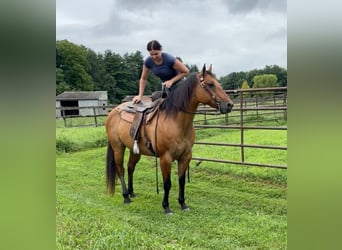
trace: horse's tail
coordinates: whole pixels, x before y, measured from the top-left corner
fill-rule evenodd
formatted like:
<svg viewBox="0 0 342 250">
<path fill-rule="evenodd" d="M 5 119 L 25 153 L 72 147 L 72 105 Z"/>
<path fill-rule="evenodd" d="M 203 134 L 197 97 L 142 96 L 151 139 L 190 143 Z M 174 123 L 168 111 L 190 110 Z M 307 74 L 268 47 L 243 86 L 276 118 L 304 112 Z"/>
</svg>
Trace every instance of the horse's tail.
<svg viewBox="0 0 342 250">
<path fill-rule="evenodd" d="M 109 141 L 108 144 L 107 148 L 106 167 L 106 177 L 107 191 L 108 191 L 110 195 L 114 195 L 115 190 L 116 174 L 116 167 L 114 157 L 114 151 Z"/>
</svg>

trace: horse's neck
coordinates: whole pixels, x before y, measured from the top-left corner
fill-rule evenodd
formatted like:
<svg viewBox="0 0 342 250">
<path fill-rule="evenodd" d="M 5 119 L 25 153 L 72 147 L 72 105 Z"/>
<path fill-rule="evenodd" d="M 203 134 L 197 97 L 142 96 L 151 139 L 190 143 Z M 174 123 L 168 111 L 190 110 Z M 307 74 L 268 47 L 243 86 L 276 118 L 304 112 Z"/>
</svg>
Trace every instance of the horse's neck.
<svg viewBox="0 0 342 250">
<path fill-rule="evenodd" d="M 178 125 L 178 126 L 182 128 L 184 135 L 186 135 L 190 133 L 193 129 L 193 126 L 194 114 L 185 112 L 179 112 L 177 115 L 176 120 L 177 118 L 176 122 Z"/>
<path fill-rule="evenodd" d="M 194 98 L 190 101 L 189 106 L 189 113 L 195 113 L 199 104 L 198 100 Z"/>
<path fill-rule="evenodd" d="M 187 111 L 180 112 L 178 115 L 180 122 L 182 122 L 183 123 L 185 127 L 191 127 L 193 126 L 193 122 L 195 114 L 196 111 L 199 104 L 196 100 L 192 100 L 194 101 L 191 101 Z"/>
</svg>

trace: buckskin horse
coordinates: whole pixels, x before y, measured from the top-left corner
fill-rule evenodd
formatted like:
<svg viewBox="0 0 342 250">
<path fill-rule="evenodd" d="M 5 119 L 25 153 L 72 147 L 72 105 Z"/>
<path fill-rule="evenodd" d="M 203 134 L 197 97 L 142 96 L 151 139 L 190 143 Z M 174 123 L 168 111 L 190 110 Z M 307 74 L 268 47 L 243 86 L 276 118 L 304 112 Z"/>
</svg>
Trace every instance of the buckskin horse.
<svg viewBox="0 0 342 250">
<path fill-rule="evenodd" d="M 165 214 L 172 214 L 169 205 L 169 194 L 171 187 L 171 167 L 173 161 L 178 161 L 178 167 L 179 191 L 178 201 L 183 211 L 190 210 L 185 203 L 184 190 L 185 192 L 185 175 L 192 157 L 192 149 L 195 139 L 195 133 L 193 123 L 194 117 L 199 103 L 206 104 L 216 109 L 223 114 L 232 111 L 233 103 L 229 96 L 225 93 L 212 71 L 212 65 L 207 71 L 205 64 L 200 72 L 192 73 L 180 84 L 164 98 L 158 99 L 159 104 L 154 107 L 155 112 L 149 113 L 150 119 L 145 114 L 138 129 L 139 136 L 136 139 L 132 137 L 132 119 L 127 119 L 131 115 L 123 108 L 129 104 L 133 106 L 132 102 L 126 102 L 121 104 L 115 108 L 108 114 L 105 125 L 108 139 L 108 143 L 106 165 L 106 175 L 107 189 L 109 194 L 113 195 L 115 191 L 116 179 L 119 178 L 121 184 L 124 203 L 131 203 L 130 197 L 135 197 L 133 189 L 133 174 L 136 166 L 142 155 L 146 155 L 159 157 L 159 162 L 163 180 L 164 194 L 162 204 Z M 128 180 L 128 188 L 125 183 L 123 162 L 126 147 L 130 149 L 129 159 L 127 164 Z M 127 116 L 124 120 L 124 113 Z"/>
</svg>

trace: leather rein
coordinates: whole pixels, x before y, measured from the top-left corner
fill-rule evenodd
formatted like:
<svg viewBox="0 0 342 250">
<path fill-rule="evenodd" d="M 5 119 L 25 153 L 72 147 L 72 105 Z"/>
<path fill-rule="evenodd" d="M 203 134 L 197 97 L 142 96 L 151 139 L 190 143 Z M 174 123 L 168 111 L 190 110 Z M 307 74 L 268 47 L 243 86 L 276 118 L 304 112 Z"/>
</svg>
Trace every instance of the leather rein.
<svg viewBox="0 0 342 250">
<path fill-rule="evenodd" d="M 206 90 L 211 97 L 215 102 L 218 109 L 220 108 L 219 103 L 216 97 L 214 92 L 212 91 L 208 85 L 209 84 L 205 82 L 203 76 L 201 76 L 199 80 L 200 80 L 200 86 L 205 90 Z M 163 87 L 162 91 L 168 96 L 169 100 L 172 104 L 173 106 L 172 99 L 170 96 L 170 89 Z M 191 114 L 205 114 L 202 112 L 191 112 L 186 110 L 182 110 L 183 112 Z"/>
</svg>

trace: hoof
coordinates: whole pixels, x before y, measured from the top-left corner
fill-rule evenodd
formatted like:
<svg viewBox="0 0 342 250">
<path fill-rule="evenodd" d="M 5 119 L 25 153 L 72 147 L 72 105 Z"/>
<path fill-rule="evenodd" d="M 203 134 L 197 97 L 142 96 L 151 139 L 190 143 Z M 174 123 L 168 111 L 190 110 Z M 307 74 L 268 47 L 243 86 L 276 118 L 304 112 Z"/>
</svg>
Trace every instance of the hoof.
<svg viewBox="0 0 342 250">
<path fill-rule="evenodd" d="M 131 202 L 132 201 L 128 198 L 125 198 L 124 200 L 124 204 L 130 204 Z"/>
<path fill-rule="evenodd" d="M 135 198 L 137 196 L 133 193 L 131 193 L 130 196 L 131 198 Z"/>
<path fill-rule="evenodd" d="M 182 211 L 186 212 L 190 211 L 190 208 L 186 207 L 181 209 L 183 210 Z"/>
<path fill-rule="evenodd" d="M 190 210 L 186 205 L 184 202 L 182 205 L 181 203 L 181 209 L 184 211 L 189 211 Z"/>
<path fill-rule="evenodd" d="M 172 212 L 171 211 L 168 207 L 164 209 L 164 211 L 167 216 L 172 215 Z"/>
</svg>

